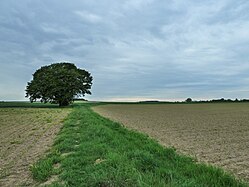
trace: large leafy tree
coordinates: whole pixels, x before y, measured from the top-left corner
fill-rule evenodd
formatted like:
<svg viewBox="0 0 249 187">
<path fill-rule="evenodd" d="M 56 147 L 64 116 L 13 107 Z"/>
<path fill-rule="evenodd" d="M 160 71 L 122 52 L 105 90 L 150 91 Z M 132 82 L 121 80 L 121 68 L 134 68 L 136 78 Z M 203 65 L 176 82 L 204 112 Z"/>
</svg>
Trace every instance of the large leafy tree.
<svg viewBox="0 0 249 187">
<path fill-rule="evenodd" d="M 26 90 L 26 97 L 30 97 L 29 98 L 31 102 L 36 101 L 38 98 L 42 102 L 48 102 L 57 103 L 61 106 L 67 106 L 72 102 L 75 97 L 81 97 L 87 94 L 91 94 L 90 90 L 92 85 L 92 81 L 93 79 L 90 73 L 85 70 L 77 68 L 74 64 L 70 63 L 63 62 L 61 63 L 56 63 L 46 66 L 44 66 L 37 70 L 33 75 L 33 79 L 28 84 Z"/>
</svg>

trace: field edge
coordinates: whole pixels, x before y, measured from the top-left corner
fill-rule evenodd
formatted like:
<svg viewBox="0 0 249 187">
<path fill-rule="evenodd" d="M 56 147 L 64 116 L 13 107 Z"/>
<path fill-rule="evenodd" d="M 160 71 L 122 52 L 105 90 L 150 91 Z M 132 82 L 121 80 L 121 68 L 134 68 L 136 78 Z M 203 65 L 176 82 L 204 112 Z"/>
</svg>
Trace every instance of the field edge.
<svg viewBox="0 0 249 187">
<path fill-rule="evenodd" d="M 81 186 L 148 186 L 152 185 L 163 186 L 167 185 L 172 186 L 249 186 L 244 181 L 237 179 L 232 175 L 219 168 L 203 163 L 198 163 L 192 158 L 188 156 L 178 154 L 174 149 L 164 147 L 147 135 L 133 130 L 127 129 L 120 124 L 109 119 L 105 118 L 93 111 L 90 107 L 99 104 L 75 104 L 73 111 L 67 117 L 61 130 L 57 136 L 55 143 L 49 154 L 31 167 L 34 179 L 49 186 L 72 186 L 76 185 Z"/>
</svg>

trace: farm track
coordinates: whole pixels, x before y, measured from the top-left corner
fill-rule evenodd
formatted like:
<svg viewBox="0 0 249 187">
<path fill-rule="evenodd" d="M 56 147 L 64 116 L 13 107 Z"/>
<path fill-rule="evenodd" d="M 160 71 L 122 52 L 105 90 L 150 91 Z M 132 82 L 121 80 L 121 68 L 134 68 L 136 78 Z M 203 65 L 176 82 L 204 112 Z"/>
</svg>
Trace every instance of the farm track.
<svg viewBox="0 0 249 187">
<path fill-rule="evenodd" d="M 118 105 L 105 105 L 94 107 L 94 111 L 112 120 L 120 122 L 129 128 L 144 132 L 156 139 L 162 144 L 166 146 L 174 146 L 179 152 L 193 156 L 202 162 L 206 162 L 221 167 L 234 174 L 239 178 L 249 181 L 249 127 L 248 123 L 249 119 L 249 105 L 246 103 L 235 103 L 233 104 L 183 104 L 169 105 L 158 104 L 130 105 L 126 104 Z"/>
<path fill-rule="evenodd" d="M 49 148 L 52 144 L 55 136 L 59 130 L 62 124 L 62 121 L 69 112 L 69 109 L 42 109 L 34 108 L 36 109 L 28 108 L 0 108 L 0 177 L 0 186 L 32 186 L 35 184 L 31 176 L 29 169 L 30 165 L 39 159 Z"/>
</svg>

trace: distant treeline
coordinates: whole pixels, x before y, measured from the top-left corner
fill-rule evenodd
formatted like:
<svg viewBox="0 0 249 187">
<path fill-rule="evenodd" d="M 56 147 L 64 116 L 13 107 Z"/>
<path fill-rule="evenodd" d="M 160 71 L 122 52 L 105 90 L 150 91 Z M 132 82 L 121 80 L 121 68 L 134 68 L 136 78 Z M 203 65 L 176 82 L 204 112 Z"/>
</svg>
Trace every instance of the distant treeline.
<svg viewBox="0 0 249 187">
<path fill-rule="evenodd" d="M 193 102 L 197 102 L 204 103 L 202 102 L 207 103 L 213 103 L 228 102 L 249 102 L 249 99 L 240 99 L 242 100 L 237 99 L 233 100 L 232 99 L 228 99 L 220 98 L 222 99 L 217 99 L 202 101 L 203 100 L 197 101 L 190 101 Z"/>
<path fill-rule="evenodd" d="M 175 102 L 169 101 L 165 101 L 153 100 L 143 101 L 139 101 L 139 103 L 224 103 L 239 102 L 249 102 L 249 99 L 233 99 L 235 100 L 229 99 L 220 98 L 222 99 L 203 100 L 193 100 L 190 98 L 188 98 L 184 101 L 173 101 Z"/>
</svg>

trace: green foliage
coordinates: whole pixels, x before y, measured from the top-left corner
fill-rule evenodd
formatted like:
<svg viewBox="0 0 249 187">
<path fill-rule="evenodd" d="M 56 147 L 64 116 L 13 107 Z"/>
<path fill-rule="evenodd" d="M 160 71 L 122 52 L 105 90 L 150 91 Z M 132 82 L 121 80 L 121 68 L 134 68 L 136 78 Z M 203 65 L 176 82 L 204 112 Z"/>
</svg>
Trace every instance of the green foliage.
<svg viewBox="0 0 249 187">
<path fill-rule="evenodd" d="M 59 153 L 55 151 L 54 151 L 51 153 L 44 159 L 39 160 L 39 161 L 30 167 L 31 173 L 32 171 L 33 178 L 40 182 L 45 181 L 52 175 L 57 173 L 56 169 L 52 167 L 61 160 L 59 160 Z"/>
<path fill-rule="evenodd" d="M 31 165 L 31 169 L 34 179 L 36 179 L 38 181 L 44 181 L 48 179 L 48 178 L 51 174 L 53 168 L 52 161 L 51 159 L 45 159 L 47 160 L 42 160 L 40 161 L 36 164 L 32 166 Z"/>
<path fill-rule="evenodd" d="M 73 110 L 65 122 L 63 127 L 54 144 L 53 149 L 60 153 L 53 156 L 55 160 L 59 162 L 61 166 L 59 174 L 59 179 L 58 183 L 62 183 L 66 186 L 85 186 L 89 187 L 93 186 L 142 186 L 187 186 L 191 187 L 198 186 L 228 186 L 232 187 L 247 186 L 242 182 L 237 180 L 232 176 L 217 168 L 203 164 L 196 163 L 192 158 L 182 155 L 177 154 L 173 148 L 164 148 L 155 141 L 147 136 L 137 132 L 126 129 L 119 124 L 104 118 L 95 113 L 89 108 L 87 104 L 82 105 L 78 104 Z M 51 160 L 51 156 L 47 156 L 47 161 Z M 51 162 L 50 165 L 55 164 L 55 162 Z"/>
<path fill-rule="evenodd" d="M 28 83 L 26 90 L 26 97 L 30 97 L 29 98 L 31 102 L 35 101 L 39 99 L 43 102 L 59 103 L 60 106 L 66 106 L 73 101 L 74 97 L 80 97 L 86 94 L 91 94 L 90 90 L 92 85 L 92 81 L 93 79 L 90 73 L 84 70 L 77 68 L 73 63 L 68 63 L 62 62 L 64 63 L 58 63 L 52 64 L 48 66 L 44 66 L 37 70 L 33 75 L 33 80 Z"/>
<path fill-rule="evenodd" d="M 187 102 L 189 103 L 193 101 L 192 100 L 191 98 L 187 98 L 186 101 Z"/>
</svg>

